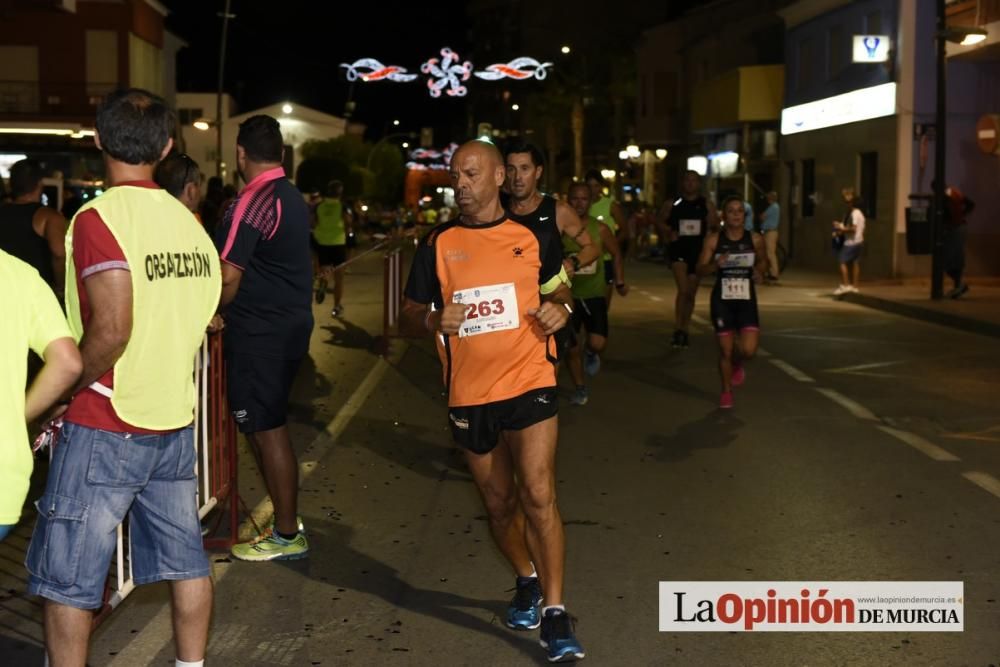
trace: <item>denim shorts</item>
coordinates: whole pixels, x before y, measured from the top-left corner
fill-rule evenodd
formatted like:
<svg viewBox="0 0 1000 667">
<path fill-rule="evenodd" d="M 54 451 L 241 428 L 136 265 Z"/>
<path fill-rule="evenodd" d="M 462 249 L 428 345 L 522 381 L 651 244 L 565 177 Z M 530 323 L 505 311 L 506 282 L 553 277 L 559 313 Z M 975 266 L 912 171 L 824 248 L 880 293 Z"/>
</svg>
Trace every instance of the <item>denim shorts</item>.
<svg viewBox="0 0 1000 667">
<path fill-rule="evenodd" d="M 29 575 L 28 593 L 80 609 L 100 608 L 117 539 L 117 526 L 128 516 L 129 543 L 127 547 L 135 584 L 208 577 L 210 567 L 203 546 L 196 498 L 195 453 L 192 428 L 154 435 L 116 433 L 65 423 L 55 449 L 44 494 L 35 504 L 39 514 L 25 562 Z"/>
</svg>

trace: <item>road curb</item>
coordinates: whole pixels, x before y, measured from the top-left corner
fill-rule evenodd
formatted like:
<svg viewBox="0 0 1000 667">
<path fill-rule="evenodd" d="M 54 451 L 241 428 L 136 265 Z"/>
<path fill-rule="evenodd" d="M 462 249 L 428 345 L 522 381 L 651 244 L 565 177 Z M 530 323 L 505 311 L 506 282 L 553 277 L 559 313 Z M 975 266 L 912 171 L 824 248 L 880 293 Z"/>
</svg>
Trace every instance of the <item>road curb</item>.
<svg viewBox="0 0 1000 667">
<path fill-rule="evenodd" d="M 842 300 L 866 307 L 889 312 L 896 314 L 977 334 L 1000 338 L 1000 325 L 976 319 L 939 311 L 913 304 L 901 302 L 861 293 L 851 293 L 843 296 Z"/>
</svg>

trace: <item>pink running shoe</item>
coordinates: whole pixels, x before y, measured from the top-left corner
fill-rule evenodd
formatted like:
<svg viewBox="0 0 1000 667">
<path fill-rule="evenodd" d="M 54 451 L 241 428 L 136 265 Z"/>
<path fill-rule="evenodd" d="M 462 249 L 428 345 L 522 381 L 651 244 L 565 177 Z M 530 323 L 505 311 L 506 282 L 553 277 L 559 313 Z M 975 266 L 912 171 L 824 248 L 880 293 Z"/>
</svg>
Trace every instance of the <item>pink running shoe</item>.
<svg viewBox="0 0 1000 667">
<path fill-rule="evenodd" d="M 733 396 L 732 392 L 722 392 L 720 398 L 719 404 L 719 408 L 724 409 L 731 409 L 733 406 Z"/>
<path fill-rule="evenodd" d="M 739 364 L 740 365 L 734 365 L 733 368 L 731 380 L 732 385 L 735 387 L 741 386 L 745 382 L 746 374 L 743 365 Z"/>
</svg>

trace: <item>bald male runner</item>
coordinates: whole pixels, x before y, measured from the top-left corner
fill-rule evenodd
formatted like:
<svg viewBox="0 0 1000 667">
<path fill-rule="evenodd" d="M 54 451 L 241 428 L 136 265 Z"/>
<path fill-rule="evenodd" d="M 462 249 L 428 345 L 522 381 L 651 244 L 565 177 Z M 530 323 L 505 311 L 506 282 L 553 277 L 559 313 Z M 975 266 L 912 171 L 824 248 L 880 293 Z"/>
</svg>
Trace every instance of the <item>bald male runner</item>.
<svg viewBox="0 0 1000 667">
<path fill-rule="evenodd" d="M 555 455 L 558 430 L 554 333 L 565 326 L 571 313 L 568 290 L 562 280 L 561 243 L 549 226 L 526 225 L 507 216 L 498 198 L 506 174 L 503 158 L 493 144 L 475 141 L 464 144 L 452 157 L 450 174 L 461 216 L 430 231 L 417 250 L 405 292 L 400 330 L 412 337 L 435 335 L 443 365 L 452 434 L 464 454 L 486 508 L 493 539 L 516 573 L 516 593 L 507 611 L 506 624 L 517 631 L 541 627 L 540 642 L 552 663 L 582 658 L 586 654 L 573 634 L 573 622 L 563 603 L 564 531 L 555 496 Z"/>
</svg>

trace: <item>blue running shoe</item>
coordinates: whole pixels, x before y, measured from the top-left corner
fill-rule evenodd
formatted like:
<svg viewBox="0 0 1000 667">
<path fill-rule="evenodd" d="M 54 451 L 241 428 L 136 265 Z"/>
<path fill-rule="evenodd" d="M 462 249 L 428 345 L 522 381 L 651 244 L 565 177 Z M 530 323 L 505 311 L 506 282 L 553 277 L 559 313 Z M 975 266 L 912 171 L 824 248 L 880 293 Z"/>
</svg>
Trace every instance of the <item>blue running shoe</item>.
<svg viewBox="0 0 1000 667">
<path fill-rule="evenodd" d="M 541 622 L 540 643 L 542 647 L 547 649 L 549 662 L 567 662 L 585 658 L 585 653 L 583 647 L 577 640 L 573 632 L 573 621 L 569 614 L 559 609 L 550 609 L 545 612 Z"/>
<path fill-rule="evenodd" d="M 584 371 L 589 376 L 594 376 L 599 372 L 601 365 L 601 360 L 599 354 L 592 352 L 589 350 L 585 350 Z"/>
<path fill-rule="evenodd" d="M 542 592 L 537 577 L 532 577 L 528 583 L 516 586 L 516 592 L 508 608 L 506 624 L 510 628 L 517 630 L 530 630 L 538 628 L 540 624 L 540 606 L 542 602 Z"/>
</svg>

